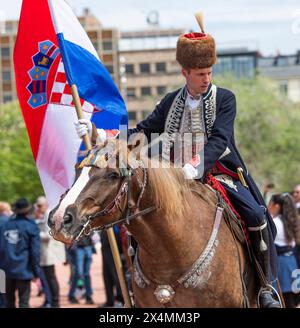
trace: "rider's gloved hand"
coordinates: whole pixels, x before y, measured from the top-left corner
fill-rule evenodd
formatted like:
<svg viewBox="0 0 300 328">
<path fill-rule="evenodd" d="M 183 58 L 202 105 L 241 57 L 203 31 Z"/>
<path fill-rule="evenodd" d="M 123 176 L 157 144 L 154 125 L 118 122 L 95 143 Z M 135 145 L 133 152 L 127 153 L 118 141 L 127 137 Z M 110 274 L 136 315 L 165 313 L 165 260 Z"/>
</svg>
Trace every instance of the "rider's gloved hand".
<svg viewBox="0 0 300 328">
<path fill-rule="evenodd" d="M 79 119 L 78 121 L 74 123 L 77 134 L 79 138 L 81 138 L 87 134 L 91 137 L 92 135 L 92 124 L 90 120 L 86 119 Z"/>
<path fill-rule="evenodd" d="M 187 180 L 188 179 L 195 179 L 197 177 L 198 173 L 197 169 L 195 169 L 190 163 L 186 163 L 188 164 L 185 164 L 183 168 L 182 167 L 185 176 Z"/>
<path fill-rule="evenodd" d="M 98 137 L 99 138 L 97 138 L 100 143 L 104 143 L 106 141 L 107 137 L 106 131 L 103 129 L 97 129 Z"/>
</svg>

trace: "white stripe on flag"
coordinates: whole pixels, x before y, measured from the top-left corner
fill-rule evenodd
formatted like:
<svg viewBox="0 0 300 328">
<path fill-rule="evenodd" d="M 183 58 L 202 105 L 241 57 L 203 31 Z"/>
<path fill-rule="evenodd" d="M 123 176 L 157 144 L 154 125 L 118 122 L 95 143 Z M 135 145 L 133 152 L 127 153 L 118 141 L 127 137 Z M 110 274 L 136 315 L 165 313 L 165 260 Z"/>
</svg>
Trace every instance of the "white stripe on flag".
<svg viewBox="0 0 300 328">
<path fill-rule="evenodd" d="M 99 60 L 100 60 L 98 55 L 93 45 L 87 36 L 85 31 L 79 22 L 69 5 L 65 1 L 59 0 L 48 0 L 52 18 L 53 23 L 57 34 L 62 33 L 64 37 L 64 39 L 77 45 L 85 49 L 95 56 Z"/>
<path fill-rule="evenodd" d="M 55 82 L 53 86 L 52 92 L 55 93 L 63 93 L 65 88 L 66 83 L 56 82 Z"/>
<path fill-rule="evenodd" d="M 65 73 L 64 66 L 62 60 L 61 60 L 59 64 L 59 66 L 57 72 L 60 72 Z"/>
<path fill-rule="evenodd" d="M 49 104 L 47 108 L 42 131 L 41 136 L 37 159 L 36 162 L 49 205 L 51 209 L 57 205 L 61 194 L 73 184 L 75 174 L 74 169 L 75 163 L 76 165 L 79 148 L 82 141 L 77 135 L 74 125 L 77 120 L 76 112 L 74 107 L 68 107 L 61 105 Z M 84 113 L 86 119 L 90 119 L 91 115 L 87 113 Z"/>
</svg>

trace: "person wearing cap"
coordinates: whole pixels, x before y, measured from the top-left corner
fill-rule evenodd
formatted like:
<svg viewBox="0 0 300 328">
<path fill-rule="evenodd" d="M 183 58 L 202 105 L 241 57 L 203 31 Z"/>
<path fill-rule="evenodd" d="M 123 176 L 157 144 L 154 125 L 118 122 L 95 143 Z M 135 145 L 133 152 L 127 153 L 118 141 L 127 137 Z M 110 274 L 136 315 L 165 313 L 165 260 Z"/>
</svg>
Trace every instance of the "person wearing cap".
<svg viewBox="0 0 300 328">
<path fill-rule="evenodd" d="M 254 252 L 257 259 L 264 274 L 260 276 L 261 288 L 259 294 L 259 306 L 267 308 L 280 307 L 271 284 L 277 279 L 277 260 L 274 240 L 276 233 L 276 228 L 268 212 L 262 196 L 251 176 L 236 147 L 234 135 L 234 124 L 236 113 L 236 99 L 234 94 L 229 90 L 217 86 L 212 83 L 213 66 L 217 60 L 215 42 L 212 36 L 205 33 L 202 28 L 202 33 L 191 33 L 180 36 L 177 44 L 176 57 L 186 81 L 183 87 L 166 95 L 147 118 L 137 124 L 136 128 L 128 130 L 130 135 L 141 131 L 146 135 L 148 140 L 151 141 L 151 134 L 165 134 L 162 150 L 162 157 L 168 161 L 171 147 L 171 155 L 176 145 L 176 136 L 181 135 L 192 134 L 192 158 L 187 162 L 183 162 L 183 170 L 187 179 L 200 179 L 204 181 L 208 173 L 213 174 L 216 179 L 220 181 L 226 190 L 232 203 L 246 223 L 248 227 Z M 89 120 L 79 120 L 75 125 L 76 130 L 79 137 L 92 132 L 92 126 Z M 202 150 L 194 142 L 199 135 L 204 145 Z M 101 129 L 98 133 L 101 140 L 105 139 L 105 131 Z"/>
<path fill-rule="evenodd" d="M 15 216 L 2 225 L 0 232 L 0 268 L 5 271 L 6 279 L 6 307 L 11 308 L 16 308 L 15 292 L 18 291 L 20 308 L 29 308 L 30 288 L 30 284 L 31 280 L 38 277 L 39 270 L 40 250 L 40 243 L 39 230 L 34 220 L 30 218 L 32 207 L 26 198 L 20 198 L 14 205 Z"/>
</svg>

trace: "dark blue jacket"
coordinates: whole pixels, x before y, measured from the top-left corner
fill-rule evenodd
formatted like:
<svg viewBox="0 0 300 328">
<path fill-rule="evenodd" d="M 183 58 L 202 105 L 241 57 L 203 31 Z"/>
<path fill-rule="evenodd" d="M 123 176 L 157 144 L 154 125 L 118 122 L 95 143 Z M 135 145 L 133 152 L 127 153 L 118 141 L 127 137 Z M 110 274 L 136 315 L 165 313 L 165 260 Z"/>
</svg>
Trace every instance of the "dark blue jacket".
<svg viewBox="0 0 300 328">
<path fill-rule="evenodd" d="M 40 244 L 39 229 L 35 221 L 24 216 L 18 216 L 5 222 L 0 229 L 0 268 L 4 270 L 7 277 L 12 279 L 25 280 L 30 280 L 38 275 L 40 256 Z"/>
<path fill-rule="evenodd" d="M 9 217 L 5 215 L 0 215 L 0 227 L 5 223 L 8 221 Z"/>
</svg>

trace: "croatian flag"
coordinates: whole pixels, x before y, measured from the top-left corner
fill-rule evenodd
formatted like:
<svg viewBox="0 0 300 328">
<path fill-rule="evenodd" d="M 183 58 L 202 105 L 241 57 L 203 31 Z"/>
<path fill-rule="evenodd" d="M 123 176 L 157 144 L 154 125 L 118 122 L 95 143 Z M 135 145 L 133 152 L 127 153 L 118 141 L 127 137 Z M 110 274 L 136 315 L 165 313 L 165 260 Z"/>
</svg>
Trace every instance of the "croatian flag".
<svg viewBox="0 0 300 328">
<path fill-rule="evenodd" d="M 18 33 L 14 53 L 14 61 L 18 96 L 30 140 L 32 150 L 47 199 L 51 208 L 57 205 L 61 194 L 73 184 L 75 174 L 74 170 L 82 140 L 77 136 L 74 125 L 77 120 L 76 112 L 71 95 L 70 85 L 75 84 L 78 90 L 85 117 L 92 120 L 98 128 L 111 129 L 118 129 L 120 125 L 127 125 L 128 121 L 126 106 L 117 88 L 108 72 L 100 60 L 97 53 L 87 35 L 69 6 L 64 0 L 23 0 Z"/>
</svg>

